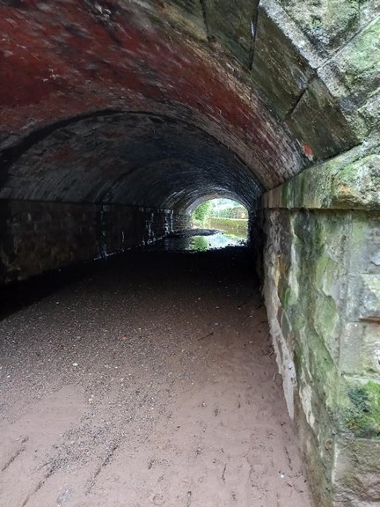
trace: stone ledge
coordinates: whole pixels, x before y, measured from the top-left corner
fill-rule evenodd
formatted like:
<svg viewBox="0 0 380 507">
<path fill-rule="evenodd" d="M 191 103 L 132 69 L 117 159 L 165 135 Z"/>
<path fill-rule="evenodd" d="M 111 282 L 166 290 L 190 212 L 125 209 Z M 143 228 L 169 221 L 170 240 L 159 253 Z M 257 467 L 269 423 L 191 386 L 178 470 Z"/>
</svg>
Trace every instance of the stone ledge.
<svg viewBox="0 0 380 507">
<path fill-rule="evenodd" d="M 376 149 L 379 145 L 379 140 L 372 142 L 370 146 L 363 145 L 330 160 L 306 170 L 286 183 L 266 193 L 263 198 L 263 207 L 271 209 L 299 209 L 303 208 L 314 209 L 363 210 L 367 211 L 380 210 L 380 155 L 376 154 Z"/>
</svg>

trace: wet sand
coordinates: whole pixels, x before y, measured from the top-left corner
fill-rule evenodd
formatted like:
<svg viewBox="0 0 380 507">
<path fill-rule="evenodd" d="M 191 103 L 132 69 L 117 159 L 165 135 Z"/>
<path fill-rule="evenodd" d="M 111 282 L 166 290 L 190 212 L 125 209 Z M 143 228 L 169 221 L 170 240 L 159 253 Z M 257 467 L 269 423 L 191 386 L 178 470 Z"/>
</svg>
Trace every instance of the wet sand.
<svg viewBox="0 0 380 507">
<path fill-rule="evenodd" d="M 142 507 L 156 505 L 175 507 L 239 506 L 244 507 L 309 507 L 308 489 L 294 431 L 287 414 L 269 336 L 265 312 L 245 248 L 188 254 L 138 251 L 101 263 L 78 279 L 29 306 L 13 313 L 0 321 L 0 506 L 5 507 L 45 507 L 49 506 L 102 507 Z"/>
</svg>

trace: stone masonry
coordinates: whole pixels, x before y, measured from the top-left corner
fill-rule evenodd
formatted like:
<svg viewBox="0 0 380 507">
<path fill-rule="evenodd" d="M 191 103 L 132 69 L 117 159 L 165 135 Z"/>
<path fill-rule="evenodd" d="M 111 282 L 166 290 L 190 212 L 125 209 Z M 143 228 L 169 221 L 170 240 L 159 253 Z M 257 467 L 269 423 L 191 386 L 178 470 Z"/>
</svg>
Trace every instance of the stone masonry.
<svg viewBox="0 0 380 507">
<path fill-rule="evenodd" d="M 0 201 L 0 219 L 2 238 L 0 249 L 0 285 L 43 273 L 50 270 L 103 258 L 139 245 L 148 244 L 169 234 L 186 227 L 189 217 L 185 215 L 175 214 L 167 210 L 156 210 L 145 208 L 109 205 L 102 205 L 67 203 L 52 203 L 33 201 Z"/>
<path fill-rule="evenodd" d="M 305 172 L 264 196 L 267 240 L 265 255 L 266 287 L 265 296 L 280 371 L 284 381 L 284 389 L 289 411 L 300 429 L 309 468 L 313 472 L 314 494 L 320 505 L 339 505 L 365 507 L 378 505 L 380 501 L 380 256 L 380 159 L 376 143 L 364 153 L 360 147 Z"/>
</svg>

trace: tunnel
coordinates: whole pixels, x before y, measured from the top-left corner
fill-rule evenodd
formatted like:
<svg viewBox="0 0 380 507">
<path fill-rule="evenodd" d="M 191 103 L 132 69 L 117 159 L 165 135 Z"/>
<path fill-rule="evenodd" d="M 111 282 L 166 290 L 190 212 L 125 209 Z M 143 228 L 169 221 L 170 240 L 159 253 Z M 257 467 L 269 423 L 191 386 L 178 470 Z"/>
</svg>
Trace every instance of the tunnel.
<svg viewBox="0 0 380 507">
<path fill-rule="evenodd" d="M 257 202 L 262 192 L 262 184 L 242 160 L 219 141 L 200 129 L 173 118 L 148 114 L 116 111 L 103 111 L 86 118 L 74 118 L 66 121 L 64 125 L 51 126 L 48 133 L 34 133 L 38 138 L 27 150 L 17 154 L 17 159 L 10 167 L 2 192 L 5 199 L 34 201 L 103 204 L 169 210 L 174 213 L 184 215 L 199 202 L 219 196 L 236 197 L 248 207 Z M 30 182 L 30 167 L 35 171 L 34 182 Z"/>
<path fill-rule="evenodd" d="M 190 212 L 202 201 L 225 197 L 239 202 L 249 211 L 250 264 L 260 278 L 274 352 L 289 415 L 295 423 L 315 505 L 326 507 L 341 505 L 367 507 L 380 503 L 380 414 L 380 234 L 379 151 L 380 19 L 376 0 L 341 2 L 286 0 L 146 0 L 67 0 L 51 3 L 34 0 L 0 0 L 0 287 L 13 287 L 38 276 L 127 252 L 132 248 L 149 244 L 190 227 Z"/>
</svg>

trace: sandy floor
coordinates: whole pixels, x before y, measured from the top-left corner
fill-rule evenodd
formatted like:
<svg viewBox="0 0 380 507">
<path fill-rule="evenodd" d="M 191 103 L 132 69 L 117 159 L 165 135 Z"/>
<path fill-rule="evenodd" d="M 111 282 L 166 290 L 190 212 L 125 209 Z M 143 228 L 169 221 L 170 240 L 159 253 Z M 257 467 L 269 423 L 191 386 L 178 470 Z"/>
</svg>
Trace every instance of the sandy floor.
<svg viewBox="0 0 380 507">
<path fill-rule="evenodd" d="M 292 426 L 288 418 L 268 334 L 265 312 L 242 250 L 237 253 L 221 252 L 198 254 L 135 254 L 101 265 L 90 274 L 26 308 L 14 313 L 0 322 L 0 507 L 48 507 L 52 506 L 99 507 L 142 507 L 156 505 L 172 507 L 309 507 L 308 488 Z"/>
</svg>

